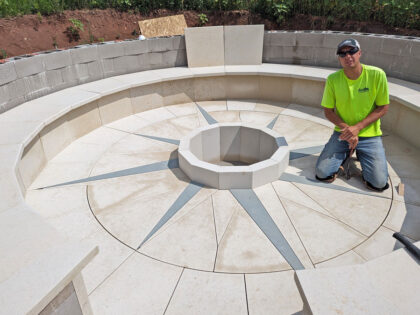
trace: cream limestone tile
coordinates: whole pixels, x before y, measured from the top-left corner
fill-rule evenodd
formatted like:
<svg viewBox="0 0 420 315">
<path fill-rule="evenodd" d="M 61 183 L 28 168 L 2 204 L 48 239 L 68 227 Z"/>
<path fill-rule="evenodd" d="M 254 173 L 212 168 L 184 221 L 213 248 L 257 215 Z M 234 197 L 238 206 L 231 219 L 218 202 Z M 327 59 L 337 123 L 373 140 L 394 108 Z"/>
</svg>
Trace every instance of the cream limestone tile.
<svg viewBox="0 0 420 315">
<path fill-rule="evenodd" d="M 147 111 L 153 109 L 158 108 L 163 106 L 163 86 L 160 82 L 156 84 L 146 85 L 140 87 L 134 88 L 130 90 L 130 95 L 134 114 L 135 113 L 139 113 Z"/>
<path fill-rule="evenodd" d="M 262 63 L 264 29 L 264 25 L 243 25 L 239 26 L 235 25 L 224 26 L 224 36 L 225 58 L 225 65 L 261 65 Z"/>
<path fill-rule="evenodd" d="M 255 192 L 262 203 L 271 217 L 294 252 L 306 269 L 313 268 L 313 265 L 301 241 L 285 211 L 276 193 L 276 192 L 271 184 L 268 184 L 254 189 Z"/>
<path fill-rule="evenodd" d="M 88 133 L 102 125 L 101 119 L 99 113 L 98 104 L 96 101 L 73 110 L 67 114 L 65 116 L 67 120 L 67 127 L 72 139 L 76 139 Z"/>
<path fill-rule="evenodd" d="M 58 154 L 62 150 L 71 143 L 75 139 L 73 135 L 70 131 L 66 117 L 65 116 L 56 120 L 50 124 L 44 127 L 39 134 L 44 151 L 46 159 L 50 160 Z"/>
<path fill-rule="evenodd" d="M 343 266 L 361 264 L 365 262 L 366 260 L 364 259 L 359 255 L 355 252 L 351 250 L 339 256 L 323 262 L 316 264 L 316 268 L 327 268 Z"/>
<path fill-rule="evenodd" d="M 313 262 L 316 263 L 330 259 L 345 252 L 359 244 L 364 240 L 364 237 L 340 222 L 305 207 L 284 199 L 283 204 L 307 251 Z"/>
<path fill-rule="evenodd" d="M 121 81 L 114 78 L 106 78 L 106 79 L 95 81 L 81 85 L 77 87 L 85 91 L 101 94 L 101 96 L 109 95 L 110 94 L 119 92 L 126 89 L 130 88 L 131 83 Z"/>
<path fill-rule="evenodd" d="M 219 66 L 224 65 L 224 35 L 223 26 L 213 26 L 211 27 L 201 27 L 187 28 L 185 31 L 185 36 L 186 48 L 188 56 L 188 66 L 192 68 L 194 67 L 198 67 Z"/>
<path fill-rule="evenodd" d="M 40 139 L 37 136 L 24 150 L 20 161 L 18 165 L 20 175 L 26 188 L 29 188 L 32 183 L 45 166 L 47 161 L 45 155 L 43 147 Z M 10 169 L 14 169 L 11 166 Z"/>
<path fill-rule="evenodd" d="M 197 107 L 194 102 L 190 102 L 192 103 L 188 103 L 175 105 L 166 106 L 165 108 L 170 112 L 173 114 L 178 117 L 183 116 L 197 114 L 198 111 Z"/>
<path fill-rule="evenodd" d="M 151 173 L 124 177 L 93 183 L 88 186 L 88 195 L 90 204 L 93 212 L 97 218 L 106 229 L 119 240 L 136 249 L 171 206 L 186 187 L 188 183 L 186 178 L 182 178 L 183 174 L 178 170 L 166 170 Z"/>
<path fill-rule="evenodd" d="M 175 128 L 179 131 L 180 135 L 180 139 L 186 136 L 194 130 L 200 127 L 200 122 L 198 114 L 194 114 L 192 115 L 182 116 L 180 117 L 168 120 L 171 124 L 175 126 Z"/>
<path fill-rule="evenodd" d="M 152 123 L 153 123 L 166 120 L 170 118 L 174 118 L 176 116 L 170 112 L 165 108 L 161 107 L 162 108 L 158 108 L 151 110 L 149 110 L 135 115 L 137 116 L 147 120 L 148 121 Z"/>
<path fill-rule="evenodd" d="M 134 114 L 133 109 L 131 104 L 130 91 L 124 91 L 109 95 L 99 99 L 98 104 L 102 124 L 107 124 L 114 121 L 119 119 Z"/>
<path fill-rule="evenodd" d="M 168 119 L 168 120 L 155 123 L 147 126 L 138 130 L 137 132 L 138 134 L 154 136 L 166 138 L 179 140 L 183 137 L 183 133 L 180 132 L 175 124 L 172 123 L 172 119 Z M 182 117 L 177 118 L 181 121 L 185 118 L 183 117 Z M 196 125 L 198 128 L 198 122 L 197 120 Z M 174 121 L 177 121 L 175 117 Z"/>
<path fill-rule="evenodd" d="M 163 89 L 162 93 L 163 99 L 163 105 L 170 105 L 186 103 L 192 102 L 195 100 L 194 91 L 194 83 L 193 79 L 186 79 L 182 80 L 169 81 L 163 83 Z"/>
<path fill-rule="evenodd" d="M 98 255 L 86 266 L 82 272 L 88 292 L 90 292 L 95 288 L 124 261 L 133 250 L 128 248 L 113 237 L 105 230 L 100 226 L 91 212 L 86 197 L 86 187 L 82 186 L 71 186 L 49 189 L 29 191 L 26 197 L 27 203 L 52 226 L 69 238 L 76 240 L 81 240 L 93 245 L 98 245 L 99 249 Z"/>
<path fill-rule="evenodd" d="M 0 145 L 11 144 L 22 144 L 27 145 L 39 132 L 42 129 L 43 125 L 41 122 L 35 121 L 31 121 L 23 123 L 14 122 L 2 121 L 0 127 Z"/>
<path fill-rule="evenodd" d="M 242 208 L 238 202 L 228 190 L 218 190 L 212 197 L 213 206 L 214 210 L 214 214 L 216 229 L 217 240 L 219 244 L 222 239 L 225 232 L 233 216 L 236 212 L 241 210 Z"/>
<path fill-rule="evenodd" d="M 241 111 L 240 114 L 240 118 L 242 122 L 244 122 L 258 126 L 265 127 L 278 115 L 271 113 L 270 113 L 250 111 Z"/>
<path fill-rule="evenodd" d="M 201 112 L 200 111 L 197 115 L 198 120 L 199 124 L 199 127 L 204 127 L 209 126 L 209 124 Z"/>
<path fill-rule="evenodd" d="M 5 254 L 0 255 L 0 263 L 1 267 L 0 276 L 0 283 L 11 277 L 21 269 L 28 265 L 41 255 L 46 252 L 51 248 L 65 241 L 65 237 L 58 233 L 58 231 L 43 221 L 42 218 L 29 209 L 26 205 L 22 203 L 14 208 L 9 209 L 0 213 L 0 252 Z"/>
<path fill-rule="evenodd" d="M 25 192 L 25 187 L 21 187 L 16 177 L 16 173 L 12 170 L 7 170 L 9 171 L 4 171 L 0 172 L 0 213 L 1 213 L 17 206 L 23 202 L 23 196 Z"/>
<path fill-rule="evenodd" d="M 239 111 L 236 111 L 230 110 L 228 111 L 224 111 L 212 112 L 211 115 L 217 122 L 221 123 L 240 122 Z"/>
<path fill-rule="evenodd" d="M 266 101 L 257 100 L 257 103 L 254 109 L 254 111 L 259 112 L 268 112 L 278 114 L 282 112 L 288 105 L 290 104 L 286 102 Z"/>
<path fill-rule="evenodd" d="M 141 247 L 140 251 L 151 257 L 180 266 L 202 270 L 213 271 L 214 263 L 217 247 L 213 214 L 212 202 L 211 197 L 205 200 L 175 222 L 163 232 L 151 240 L 150 240 Z"/>
<path fill-rule="evenodd" d="M 384 198 L 380 198 L 348 192 L 340 191 L 334 191 L 322 187 L 312 186 L 301 184 L 295 184 L 304 192 L 324 208 L 336 218 L 363 234 L 368 236 L 375 232 L 386 218 L 391 205 L 391 200 Z"/>
<path fill-rule="evenodd" d="M 394 134 L 390 134 L 384 133 L 382 139 L 385 149 L 387 157 L 394 156 L 392 155 L 397 155 L 403 158 L 407 156 L 413 156 L 420 157 L 420 149 L 415 147 L 404 139 Z"/>
<path fill-rule="evenodd" d="M 158 262 L 139 254 L 134 253 L 97 288 L 90 294 L 89 298 L 92 308 L 94 314 L 163 314 L 182 271 L 180 268 Z"/>
<path fill-rule="evenodd" d="M 226 99 L 226 77 L 211 77 L 207 78 L 194 78 L 194 89 L 195 101 L 204 101 L 219 100 Z"/>
<path fill-rule="evenodd" d="M 394 230 L 392 231 L 400 232 L 405 235 L 416 241 L 420 240 L 420 207 L 414 205 L 408 204 L 394 200 L 390 211 L 383 225 L 388 228 Z"/>
<path fill-rule="evenodd" d="M 281 199 L 285 199 L 289 200 L 326 215 L 330 216 L 334 218 L 334 216 L 313 199 L 309 196 L 303 191 L 293 184 L 294 183 L 279 180 L 272 183 L 273 188 L 275 189 L 276 193 Z"/>
<path fill-rule="evenodd" d="M 273 128 L 273 130 L 279 133 L 280 135 L 285 137 L 288 143 L 290 143 L 302 133 L 303 133 L 306 128 L 313 126 L 313 123 L 304 119 L 287 116 L 280 114 Z"/>
<path fill-rule="evenodd" d="M 246 282 L 247 296 L 250 315 L 256 315 L 260 314 L 271 315 L 282 315 L 299 314 L 303 308 L 303 303 L 300 295 L 294 280 L 294 271 L 285 271 L 281 272 L 258 274 L 245 274 Z"/>
<path fill-rule="evenodd" d="M 229 111 L 234 111 L 238 110 L 245 111 L 253 111 L 256 105 L 256 101 L 252 100 L 240 100 L 228 99 L 227 102 L 227 107 Z"/>
<path fill-rule="evenodd" d="M 327 143 L 333 132 L 333 129 L 317 124 L 316 124 L 305 129 L 300 135 L 293 139 L 293 142 L 320 141 L 324 141 L 322 142 Z"/>
<path fill-rule="evenodd" d="M 260 90 L 259 94 L 259 98 L 263 100 L 275 101 L 279 102 L 283 102 L 287 104 L 292 101 L 292 79 L 285 77 L 280 77 L 260 76 L 259 79 Z"/>
<path fill-rule="evenodd" d="M 216 111 L 223 111 L 227 110 L 227 104 L 226 100 L 217 100 L 213 101 L 197 101 L 196 103 L 204 109 L 208 113 Z"/>
<path fill-rule="evenodd" d="M 317 81 L 309 80 L 293 79 L 292 92 L 292 102 L 299 104 L 312 106 L 319 107 L 321 103 L 325 83 Z"/>
<path fill-rule="evenodd" d="M 292 268 L 255 223 L 244 210 L 238 210 L 233 216 L 223 236 L 219 243 L 215 266 L 215 271 L 222 272 L 240 273 L 244 272 L 249 273 L 287 270 Z"/>
<path fill-rule="evenodd" d="M 133 133 L 142 128 L 151 124 L 150 122 L 140 117 L 135 115 L 132 115 L 118 120 L 106 125 L 106 127 L 107 127 L 123 131 L 130 133 Z"/>
<path fill-rule="evenodd" d="M 170 315 L 180 314 L 184 315 L 191 314 L 239 314 L 247 314 L 246 297 L 244 281 L 244 276 L 240 275 L 224 274 L 203 272 L 185 269 L 169 304 L 165 314 Z"/>
<path fill-rule="evenodd" d="M 122 138 L 127 136 L 125 133 L 105 127 L 101 127 L 96 129 L 88 134 L 74 141 L 73 143 L 79 142 L 83 144 L 83 143 L 99 145 L 106 149 L 108 147 Z"/>
<path fill-rule="evenodd" d="M 316 146 L 325 146 L 326 142 L 324 141 L 294 141 L 290 143 L 288 143 L 289 149 L 290 151 L 298 149 Z M 320 153 L 321 152 L 313 154 L 318 156 Z"/>
<path fill-rule="evenodd" d="M 243 76 L 226 76 L 226 99 L 255 99 L 259 97 L 259 80 L 258 76 Z"/>
<path fill-rule="evenodd" d="M 390 253 L 395 250 L 402 247 L 402 246 L 396 239 L 392 237 L 393 231 L 389 229 L 384 227 L 380 227 L 373 235 L 364 242 L 355 248 L 354 247 L 354 251 L 366 260 L 370 260 L 381 256 Z"/>
<path fill-rule="evenodd" d="M 409 155 L 404 153 L 397 155 L 388 155 L 387 160 L 390 166 L 391 166 L 389 171 L 391 176 L 396 176 L 409 178 L 416 179 L 420 179 L 420 155 L 415 154 Z"/>
</svg>

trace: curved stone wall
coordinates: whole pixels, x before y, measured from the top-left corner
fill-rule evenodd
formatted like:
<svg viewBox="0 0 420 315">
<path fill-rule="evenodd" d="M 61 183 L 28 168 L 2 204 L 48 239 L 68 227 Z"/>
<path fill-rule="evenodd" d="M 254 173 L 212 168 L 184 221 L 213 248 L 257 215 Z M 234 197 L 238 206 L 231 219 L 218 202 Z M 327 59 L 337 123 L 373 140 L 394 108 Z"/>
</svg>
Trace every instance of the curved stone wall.
<svg viewBox="0 0 420 315">
<path fill-rule="evenodd" d="M 187 60 L 184 35 L 175 37 L 149 39 L 144 41 L 134 40 L 77 46 L 67 50 L 42 52 L 38 54 L 14 57 L 4 64 L 0 65 L 0 113 L 30 100 L 73 86 L 113 76 L 141 71 L 187 65 Z M 338 64 L 335 49 L 338 43 L 349 36 L 355 38 L 360 42 L 363 52 L 362 62 L 383 68 L 389 76 L 414 82 L 420 84 L 420 38 L 399 36 L 327 31 L 278 31 L 274 32 L 266 32 L 264 36 L 263 62 L 331 67 L 338 68 Z"/>
<path fill-rule="evenodd" d="M 420 38 L 391 35 L 374 34 L 350 32 L 326 31 L 277 31 L 273 32 L 266 32 L 264 37 L 263 60 L 264 63 L 275 63 L 305 65 L 339 68 L 336 52 L 337 44 L 343 40 L 350 37 L 358 40 L 361 46 L 362 52 L 362 56 L 361 61 L 366 64 L 373 65 L 382 68 L 389 76 L 417 83 L 420 83 Z"/>
<path fill-rule="evenodd" d="M 83 45 L 74 47 L 67 50 L 42 52 L 38 54 L 14 57 L 4 64 L 0 65 L 0 113 L 30 100 L 73 86 L 117 75 L 149 70 L 187 65 L 185 45 L 185 40 L 183 36 L 175 36 L 166 38 L 158 38 L 141 41 L 137 40 L 130 40 L 118 42 L 110 42 L 91 45 Z"/>
</svg>

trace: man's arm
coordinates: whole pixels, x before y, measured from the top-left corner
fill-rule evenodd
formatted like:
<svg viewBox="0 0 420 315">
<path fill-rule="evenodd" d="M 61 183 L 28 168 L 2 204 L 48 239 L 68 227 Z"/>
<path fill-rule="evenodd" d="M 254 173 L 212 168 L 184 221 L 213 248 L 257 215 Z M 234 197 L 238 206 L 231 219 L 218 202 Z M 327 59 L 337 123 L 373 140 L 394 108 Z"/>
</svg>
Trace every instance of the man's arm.
<svg viewBox="0 0 420 315">
<path fill-rule="evenodd" d="M 334 108 L 324 108 L 324 113 L 326 118 L 335 125 L 339 127 L 341 131 L 345 130 L 349 127 L 337 114 L 334 110 Z M 349 149 L 353 149 L 357 146 L 358 140 L 358 135 L 351 137 L 347 140 L 346 138 L 346 140 L 349 144 Z M 340 135 L 340 139 L 342 139 L 342 135 Z"/>
<path fill-rule="evenodd" d="M 353 126 L 348 126 L 343 128 L 340 126 L 342 132 L 340 136 L 340 139 L 348 141 L 358 135 L 361 130 L 369 125 L 373 123 L 382 117 L 387 113 L 389 106 L 390 105 L 385 105 L 381 106 L 377 106 L 375 110 L 370 113 L 367 117 L 355 125 Z"/>
</svg>

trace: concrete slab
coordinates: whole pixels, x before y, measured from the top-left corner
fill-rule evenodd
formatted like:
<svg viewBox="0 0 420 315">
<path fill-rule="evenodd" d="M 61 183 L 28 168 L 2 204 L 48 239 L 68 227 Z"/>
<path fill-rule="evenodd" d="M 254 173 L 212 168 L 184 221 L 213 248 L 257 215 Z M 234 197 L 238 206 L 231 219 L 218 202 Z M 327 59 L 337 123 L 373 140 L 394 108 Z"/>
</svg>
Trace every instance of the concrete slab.
<svg viewBox="0 0 420 315">
<path fill-rule="evenodd" d="M 262 53 L 264 33 L 264 25 L 248 25 L 246 26 L 224 26 L 224 53 L 225 65 L 258 65 L 262 63 Z"/>
</svg>

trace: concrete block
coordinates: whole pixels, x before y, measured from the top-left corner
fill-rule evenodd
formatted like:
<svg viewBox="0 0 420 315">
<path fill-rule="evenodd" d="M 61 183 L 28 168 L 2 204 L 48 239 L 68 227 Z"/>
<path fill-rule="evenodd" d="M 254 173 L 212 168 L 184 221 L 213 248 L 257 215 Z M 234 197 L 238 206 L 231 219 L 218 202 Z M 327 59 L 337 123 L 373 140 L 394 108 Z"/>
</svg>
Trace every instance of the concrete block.
<svg viewBox="0 0 420 315">
<path fill-rule="evenodd" d="M 315 48 L 320 47 L 324 47 L 325 34 L 319 33 L 315 33 L 297 32 L 296 34 L 295 32 L 296 40 L 296 46 L 299 47 L 310 47 Z"/>
<path fill-rule="evenodd" d="M 162 53 L 162 64 L 166 67 L 170 68 L 171 67 L 175 67 L 177 63 L 178 54 L 178 50 L 173 50 L 171 51 L 167 51 Z"/>
<path fill-rule="evenodd" d="M 98 50 L 97 45 L 93 45 L 89 46 L 77 47 L 72 48 L 69 50 L 70 52 L 73 64 L 77 64 L 90 62 L 92 61 L 99 60 Z"/>
<path fill-rule="evenodd" d="M 110 58 L 111 59 L 105 59 L 101 60 L 102 67 L 104 75 L 104 77 L 108 77 L 113 75 L 114 71 L 114 59 Z"/>
<path fill-rule="evenodd" d="M 326 33 L 324 39 L 323 43 L 323 47 L 328 48 L 336 49 L 339 43 L 347 38 L 351 37 L 350 35 L 341 33 Z"/>
<path fill-rule="evenodd" d="M 119 57 L 124 55 L 124 47 L 123 43 L 118 42 L 116 43 L 111 42 L 109 43 L 105 43 L 97 46 L 98 54 L 100 59 L 104 59 L 111 58 Z"/>
<path fill-rule="evenodd" d="M 139 71 L 140 71 L 144 70 L 140 68 L 139 64 L 139 60 L 137 55 L 129 55 L 127 56 L 123 56 L 113 59 L 114 68 L 116 73 L 126 74 Z"/>
<path fill-rule="evenodd" d="M 182 151 L 180 150 L 178 154 L 180 167 L 183 171 L 190 179 L 201 183 L 210 187 L 219 187 L 219 171 L 220 167 L 209 163 L 198 160 L 190 151 Z"/>
<path fill-rule="evenodd" d="M 53 158 L 74 140 L 68 128 L 66 116 L 63 116 L 58 119 L 52 122 L 43 128 L 39 134 L 44 152 L 47 162 Z"/>
<path fill-rule="evenodd" d="M 90 103 L 73 110 L 66 114 L 67 124 L 68 131 L 72 139 L 77 139 L 90 132 L 100 127 L 102 124 L 99 112 L 98 105 L 97 101 Z"/>
<path fill-rule="evenodd" d="M 72 61 L 71 57 L 70 52 L 69 50 L 63 50 L 65 51 L 61 51 L 53 52 L 47 55 L 45 55 L 44 59 L 45 69 L 47 70 L 51 70 L 63 68 L 72 65 Z"/>
<path fill-rule="evenodd" d="M 75 77 L 76 78 L 78 83 L 84 83 L 88 80 L 89 76 L 88 67 L 87 63 L 82 63 L 84 64 L 79 64 L 73 65 L 74 69 L 74 73 Z"/>
<path fill-rule="evenodd" d="M 203 144 L 202 150 L 203 160 L 210 163 L 215 163 L 216 161 L 220 161 L 221 156 L 220 153 L 220 128 L 212 128 L 212 129 L 205 130 L 207 131 L 201 133 L 202 144 Z"/>
<path fill-rule="evenodd" d="M 148 45 L 146 40 L 135 40 L 131 41 L 128 41 L 121 43 L 123 47 L 124 53 L 124 55 L 128 56 L 135 55 L 143 54 L 148 52 Z"/>
<path fill-rule="evenodd" d="M 57 69 L 55 70 L 50 70 L 45 72 L 47 80 L 48 87 L 49 87 L 51 91 L 56 91 L 61 88 L 63 88 L 65 87 L 67 83 L 63 81 L 62 73 L 61 69 Z"/>
<path fill-rule="evenodd" d="M 177 67 L 186 66 L 188 65 L 187 59 L 187 55 L 186 50 L 177 50 L 177 54 L 175 66 Z"/>
<path fill-rule="evenodd" d="M 217 66 L 224 65 L 225 61 L 224 52 L 224 31 L 223 26 L 214 26 L 212 27 L 189 28 L 185 29 L 185 37 L 188 65 L 190 67 L 196 67 Z"/>
<path fill-rule="evenodd" d="M 46 73 L 44 72 L 42 73 L 41 73 L 29 76 L 23 78 L 23 82 L 25 87 L 25 98 L 26 100 L 30 100 L 47 94 L 50 89 L 48 85 Z"/>
<path fill-rule="evenodd" d="M 356 35 L 351 37 L 359 41 L 361 47 L 362 55 L 365 53 L 366 54 L 378 55 L 381 51 L 382 44 L 384 40 L 384 38 L 383 37 L 371 36 L 360 35 Z"/>
<path fill-rule="evenodd" d="M 197 159 L 206 161 L 203 157 L 203 150 L 202 133 L 197 133 L 189 138 L 188 149 L 191 153 L 197 157 Z M 207 143 L 206 146 L 208 145 Z"/>
<path fill-rule="evenodd" d="M 225 58 L 225 65 L 258 65 L 262 63 L 262 56 L 264 32 L 264 25 L 248 25 L 242 26 L 224 26 L 224 36 Z"/>
<path fill-rule="evenodd" d="M 391 55 L 403 56 L 406 57 L 410 56 L 411 52 L 411 48 L 413 44 L 413 41 L 409 40 L 401 39 L 393 39 L 389 38 L 391 39 L 385 39 L 382 41 L 382 45 L 380 49 L 381 52 Z"/>
<path fill-rule="evenodd" d="M 420 112 L 411 109 L 405 106 L 401 106 L 400 111 L 399 118 L 394 128 L 394 132 L 409 142 L 416 147 L 420 149 L 420 139 L 418 136 L 420 133 L 420 123 L 419 125 L 420 117 Z"/>
<path fill-rule="evenodd" d="M 159 66 L 163 64 L 163 53 L 161 52 L 156 52 L 154 53 L 148 53 L 148 60 L 150 67 L 154 69 L 157 68 L 154 66 Z"/>
<path fill-rule="evenodd" d="M 69 66 L 62 69 L 62 74 L 63 80 L 72 86 L 77 84 L 78 82 L 78 76 L 76 68 L 76 65 L 71 65 L 73 66 Z"/>
<path fill-rule="evenodd" d="M 37 56 L 32 56 L 23 58 L 15 61 L 15 67 L 18 78 L 22 78 L 39 73 L 44 72 L 44 62 L 43 64 L 44 56 L 42 55 L 35 55 Z"/>
<path fill-rule="evenodd" d="M 294 32 L 277 32 L 275 33 L 265 33 L 264 36 L 264 46 L 296 46 L 296 33 Z"/>
<path fill-rule="evenodd" d="M 254 164 L 250 166 L 252 173 L 252 187 L 257 187 L 266 184 L 266 183 L 276 181 L 281 175 L 279 167 L 277 162 L 273 160 L 268 159 Z"/>
<path fill-rule="evenodd" d="M 100 62 L 101 61 L 96 60 L 95 61 L 87 63 L 88 73 L 88 74 L 90 81 L 99 80 L 104 78 L 104 75 L 102 66 Z"/>
<path fill-rule="evenodd" d="M 6 105 L 10 99 L 10 95 L 8 89 L 9 84 L 4 85 L 0 86 L 0 106 L 6 106 Z"/>
<path fill-rule="evenodd" d="M 137 71 L 143 71 L 150 70 L 151 68 L 149 61 L 149 55 L 150 54 L 147 53 L 143 54 L 137 55 L 137 59 L 139 70 Z"/>
<path fill-rule="evenodd" d="M 155 38 L 147 39 L 148 51 L 151 52 L 162 52 L 170 50 L 174 49 L 173 48 L 173 40 L 170 36 L 169 38 Z"/>
<path fill-rule="evenodd" d="M 0 86 L 13 81 L 17 79 L 17 75 L 14 62 L 7 62 L 9 63 L 1 64 L 0 65 Z"/>
<path fill-rule="evenodd" d="M 163 106 L 163 85 L 159 83 L 155 84 L 147 85 L 131 89 L 130 94 L 133 110 L 134 113 L 138 113 L 156 108 Z"/>
<path fill-rule="evenodd" d="M 178 50 L 186 50 L 186 47 L 185 36 L 175 36 L 171 39 L 173 39 L 173 49 Z"/>
<path fill-rule="evenodd" d="M 418 60 L 420 60 L 420 41 L 412 41 L 411 54 L 411 56 Z"/>
<path fill-rule="evenodd" d="M 274 154 L 278 147 L 275 137 L 268 136 L 265 132 L 261 132 L 260 134 L 259 143 L 259 153 L 258 160 L 261 161 L 268 159 Z"/>
</svg>

